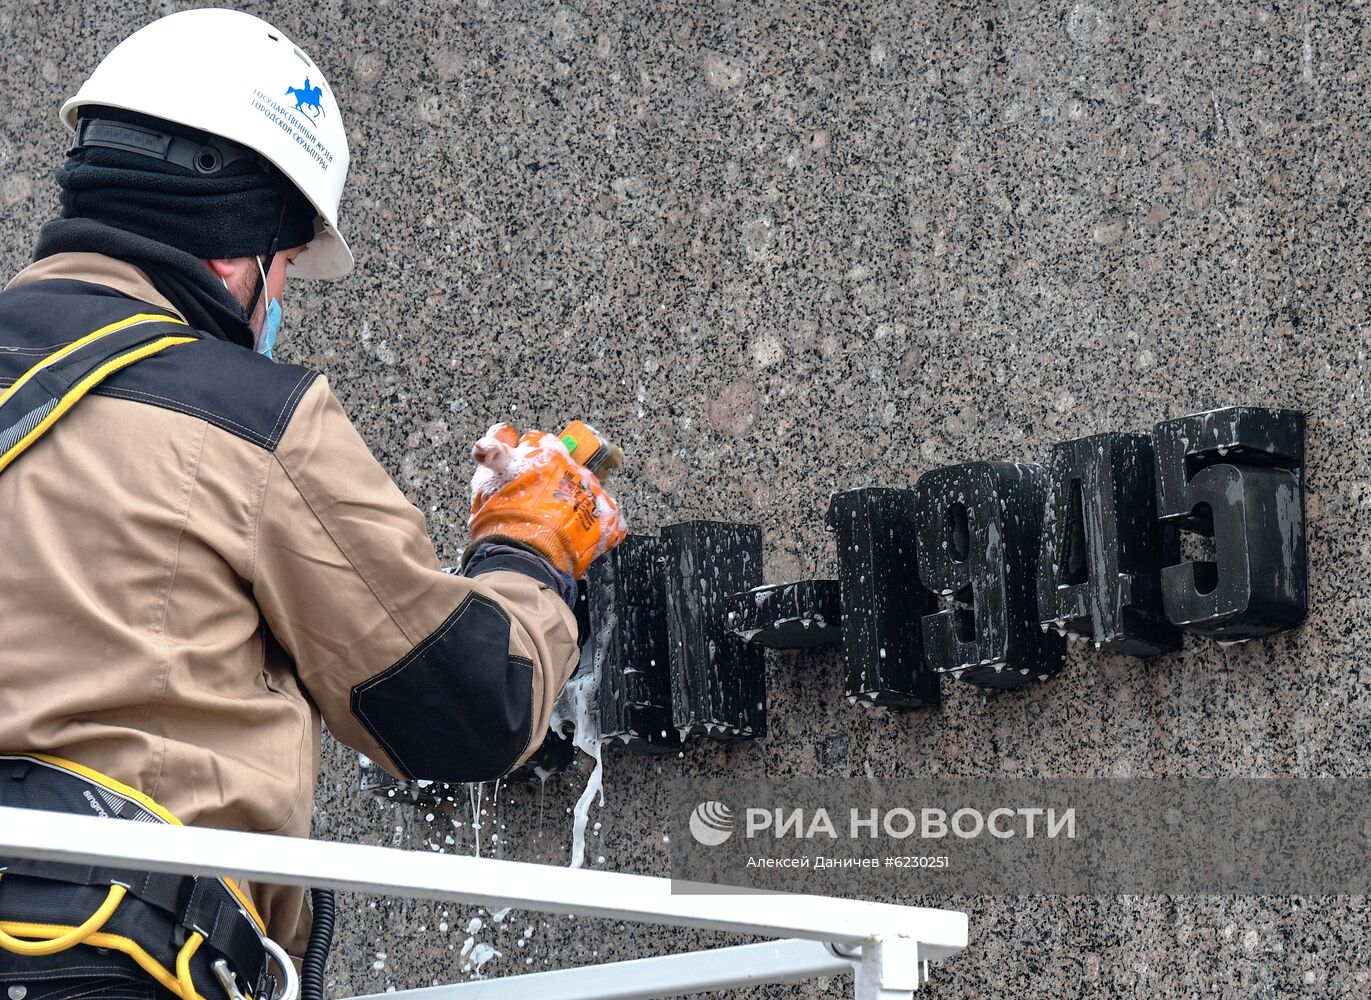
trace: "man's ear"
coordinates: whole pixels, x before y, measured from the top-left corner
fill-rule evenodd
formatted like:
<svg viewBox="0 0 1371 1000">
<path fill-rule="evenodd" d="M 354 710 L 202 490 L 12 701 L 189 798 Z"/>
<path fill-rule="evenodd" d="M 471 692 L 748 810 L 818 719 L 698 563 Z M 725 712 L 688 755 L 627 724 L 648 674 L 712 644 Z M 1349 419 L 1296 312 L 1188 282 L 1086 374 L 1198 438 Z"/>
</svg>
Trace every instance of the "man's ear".
<svg viewBox="0 0 1371 1000">
<path fill-rule="evenodd" d="M 232 260 L 228 259 L 202 259 L 206 266 L 219 278 L 226 280 L 235 274 L 236 268 Z"/>
</svg>

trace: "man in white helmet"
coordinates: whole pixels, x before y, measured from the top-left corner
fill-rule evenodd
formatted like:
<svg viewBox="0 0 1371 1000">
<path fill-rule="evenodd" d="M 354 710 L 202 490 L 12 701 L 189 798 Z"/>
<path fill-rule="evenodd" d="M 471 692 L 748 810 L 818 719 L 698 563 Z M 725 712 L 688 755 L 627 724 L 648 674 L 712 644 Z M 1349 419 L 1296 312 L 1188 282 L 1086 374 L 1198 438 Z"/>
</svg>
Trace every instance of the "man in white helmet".
<svg viewBox="0 0 1371 1000">
<path fill-rule="evenodd" d="M 455 781 L 492 779 L 519 766 L 542 742 L 554 700 L 576 662 L 575 579 L 625 532 L 613 501 L 555 438 L 498 427 L 479 444 L 467 562 L 460 576 L 441 571 L 421 515 L 387 477 L 316 372 L 271 361 L 288 276 L 341 277 L 353 263 L 336 221 L 349 156 L 337 101 L 321 69 L 271 25 L 238 11 L 193 10 L 154 21 L 114 49 L 62 111 L 75 143 L 59 175 L 63 216 L 44 226 L 31 264 L 0 295 L 0 504 L 7 529 L 0 583 L 0 804 L 308 836 L 318 764 L 320 723 L 400 777 Z M 301 890 L 0 859 L 0 996 L 8 1000 L 145 999 L 167 990 L 183 998 L 268 998 L 271 937 L 301 957 L 310 927 Z"/>
</svg>

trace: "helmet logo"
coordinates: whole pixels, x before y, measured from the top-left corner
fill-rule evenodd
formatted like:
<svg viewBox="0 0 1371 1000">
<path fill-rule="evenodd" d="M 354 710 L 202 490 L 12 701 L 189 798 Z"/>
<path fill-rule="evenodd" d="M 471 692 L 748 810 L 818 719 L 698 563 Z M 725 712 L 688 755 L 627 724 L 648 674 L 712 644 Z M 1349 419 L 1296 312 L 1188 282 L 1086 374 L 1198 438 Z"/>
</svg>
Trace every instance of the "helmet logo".
<svg viewBox="0 0 1371 1000">
<path fill-rule="evenodd" d="M 321 103 L 322 91 L 322 86 L 311 86 L 310 80 L 307 76 L 304 81 L 303 87 L 289 87 L 286 92 L 286 96 L 293 96 L 296 102 L 294 110 L 308 112 L 314 119 L 324 113 Z"/>
</svg>

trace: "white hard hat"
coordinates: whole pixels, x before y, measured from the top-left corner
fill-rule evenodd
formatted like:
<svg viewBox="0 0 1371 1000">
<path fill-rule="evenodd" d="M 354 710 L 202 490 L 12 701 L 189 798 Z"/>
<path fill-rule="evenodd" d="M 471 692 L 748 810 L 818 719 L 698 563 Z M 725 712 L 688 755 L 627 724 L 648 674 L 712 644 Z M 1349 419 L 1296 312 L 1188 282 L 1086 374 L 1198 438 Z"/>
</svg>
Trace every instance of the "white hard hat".
<svg viewBox="0 0 1371 1000">
<path fill-rule="evenodd" d="M 291 276 L 337 279 L 352 269 L 354 258 L 337 226 L 338 210 L 349 164 L 348 145 L 337 102 L 323 74 L 309 56 L 269 23 L 244 12 L 225 9 L 195 9 L 168 15 L 136 31 L 112 50 L 60 112 L 64 122 L 74 130 L 82 106 L 102 105 L 152 116 L 228 139 L 262 155 L 283 173 L 311 203 L 318 215 L 315 237 L 290 265 Z"/>
</svg>

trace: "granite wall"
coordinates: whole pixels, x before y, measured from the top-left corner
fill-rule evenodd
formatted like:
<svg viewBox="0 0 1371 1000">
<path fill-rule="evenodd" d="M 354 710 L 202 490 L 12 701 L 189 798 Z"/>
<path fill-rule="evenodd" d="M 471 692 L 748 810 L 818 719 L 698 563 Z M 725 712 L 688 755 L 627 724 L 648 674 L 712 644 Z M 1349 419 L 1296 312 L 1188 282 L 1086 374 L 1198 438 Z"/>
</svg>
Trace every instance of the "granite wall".
<svg viewBox="0 0 1371 1000">
<path fill-rule="evenodd" d="M 1307 411 L 1311 617 L 1299 631 L 1227 650 L 1202 641 L 1151 663 L 1076 652 L 1060 677 L 1022 693 L 991 696 L 948 682 L 940 712 L 901 714 L 845 704 L 836 653 L 768 654 L 770 735 L 729 748 L 695 743 L 678 759 L 607 754 L 605 807 L 592 813 L 591 862 L 606 869 L 662 874 L 668 863 L 662 781 L 671 774 L 1362 775 L 1371 742 L 1371 672 L 1362 655 L 1371 590 L 1371 472 L 1366 459 L 1368 127 L 1365 3 L 992 3 L 586 2 L 248 4 L 292 35 L 327 70 L 346 113 L 355 159 L 343 216 L 359 265 L 342 285 L 291 286 L 282 357 L 322 368 L 379 457 L 428 519 L 445 560 L 463 544 L 468 443 L 495 419 L 547 427 L 581 414 L 619 438 L 631 460 L 616 489 L 640 531 L 699 516 L 762 524 L 768 580 L 833 574 L 834 551 L 821 519 L 832 491 L 865 484 L 906 486 L 931 466 L 972 458 L 1044 459 L 1052 442 L 1100 430 L 1148 429 L 1155 420 L 1236 401 Z M 924 898 L 970 912 L 970 949 L 936 971 L 930 996 L 1364 996 L 1371 992 L 1371 916 L 1364 896 L 1338 898 Z M 487 976 L 654 954 L 724 940 L 707 934 L 351 897 L 330 973 L 337 996 L 468 978 L 479 945 L 496 947 Z M 66 147 L 55 107 L 127 29 L 179 4 L 10 2 L 0 8 L 5 50 L 0 162 L 7 272 L 18 268 L 56 199 L 49 175 Z M 320 837 L 473 852 L 472 805 L 418 812 L 358 796 L 354 755 L 330 745 L 315 822 Z M 584 768 L 538 787 L 484 788 L 482 854 L 564 864 Z M 838 980 L 737 996 L 844 996 L 851 985 Z"/>
</svg>

